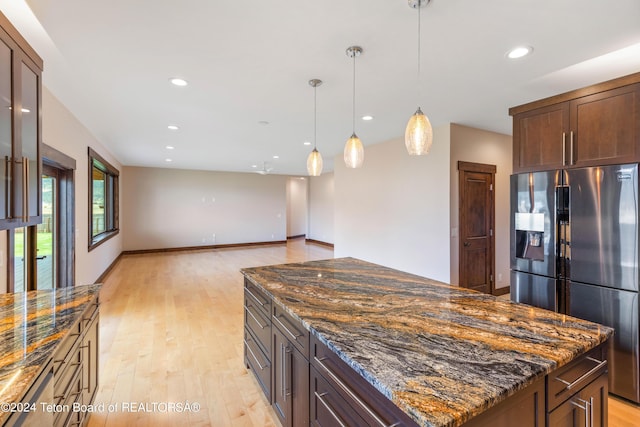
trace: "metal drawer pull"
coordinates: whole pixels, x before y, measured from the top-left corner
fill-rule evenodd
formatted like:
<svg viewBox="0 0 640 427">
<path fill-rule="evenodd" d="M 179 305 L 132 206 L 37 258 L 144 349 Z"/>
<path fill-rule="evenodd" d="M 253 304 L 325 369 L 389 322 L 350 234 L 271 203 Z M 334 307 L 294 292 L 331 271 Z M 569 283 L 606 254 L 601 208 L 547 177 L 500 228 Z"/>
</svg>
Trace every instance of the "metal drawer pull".
<svg viewBox="0 0 640 427">
<path fill-rule="evenodd" d="M 322 398 L 330 393 L 326 392 L 319 394 L 317 391 L 313 391 L 318 401 L 321 403 L 334 419 L 340 426 L 341 427 L 347 427 L 342 421 L 340 418 L 330 406 L 330 405 Z"/>
<path fill-rule="evenodd" d="M 583 410 L 585 414 L 585 427 L 593 427 L 593 397 L 591 397 L 589 402 L 579 398 L 576 398 L 578 402 L 571 400 L 571 404 Z"/>
<path fill-rule="evenodd" d="M 245 340 L 244 339 L 244 343 L 248 351 L 259 366 L 260 370 L 264 370 L 266 367 L 267 366 L 263 366 L 257 358 L 253 351 L 251 349 L 247 341 Z"/>
<path fill-rule="evenodd" d="M 257 318 L 249 309 L 249 306 L 245 306 L 245 311 L 247 311 L 250 316 L 251 316 L 261 329 L 265 329 L 268 325 L 263 325 Z"/>
<path fill-rule="evenodd" d="M 302 334 L 296 335 L 285 325 L 284 324 L 278 317 L 274 315 L 273 318 L 293 339 L 297 341 L 298 339 L 299 338 L 303 336 Z"/>
<path fill-rule="evenodd" d="M 265 307 L 265 303 L 264 303 L 254 294 L 253 294 L 249 288 L 245 288 L 245 291 L 263 307 Z"/>
<path fill-rule="evenodd" d="M 386 424 L 369 406 L 368 404 L 363 401 L 345 384 L 341 380 L 330 368 L 323 363 L 323 360 L 327 360 L 326 356 L 321 359 L 314 355 L 314 359 L 317 364 L 322 367 L 332 380 L 374 419 L 379 426 L 384 427 L 393 427 L 399 424 L 397 422 L 391 425 Z"/>
<path fill-rule="evenodd" d="M 566 385 L 565 389 L 570 390 L 576 387 L 576 385 L 580 383 L 587 378 L 599 370 L 603 367 L 607 365 L 607 360 L 600 361 L 591 357 L 586 357 L 586 359 L 591 361 L 597 363 L 597 365 L 574 381 L 573 382 L 569 382 L 560 378 L 561 377 L 555 377 L 555 380 L 559 381 Z"/>
</svg>

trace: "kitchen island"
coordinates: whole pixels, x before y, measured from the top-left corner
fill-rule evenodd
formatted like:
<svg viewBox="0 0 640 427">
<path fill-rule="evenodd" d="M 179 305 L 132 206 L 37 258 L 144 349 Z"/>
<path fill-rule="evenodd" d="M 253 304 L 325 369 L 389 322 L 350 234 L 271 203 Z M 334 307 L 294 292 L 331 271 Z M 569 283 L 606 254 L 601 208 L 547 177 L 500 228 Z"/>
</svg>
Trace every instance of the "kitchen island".
<svg viewBox="0 0 640 427">
<path fill-rule="evenodd" d="M 351 258 L 336 259 L 242 269 L 245 279 L 245 363 L 253 372 L 284 426 L 370 425 L 439 426 L 508 425 L 516 420 L 520 426 L 560 425 L 568 417 L 578 418 L 582 425 L 606 425 L 606 342 L 614 331 L 600 325 L 463 289 L 436 281 Z"/>
<path fill-rule="evenodd" d="M 0 295 L 0 405 L 0 425 L 83 425 L 86 420 L 84 413 L 73 410 L 73 404 L 90 404 L 97 389 L 98 359 L 98 343 L 99 293 L 101 285 L 92 285 Z"/>
</svg>

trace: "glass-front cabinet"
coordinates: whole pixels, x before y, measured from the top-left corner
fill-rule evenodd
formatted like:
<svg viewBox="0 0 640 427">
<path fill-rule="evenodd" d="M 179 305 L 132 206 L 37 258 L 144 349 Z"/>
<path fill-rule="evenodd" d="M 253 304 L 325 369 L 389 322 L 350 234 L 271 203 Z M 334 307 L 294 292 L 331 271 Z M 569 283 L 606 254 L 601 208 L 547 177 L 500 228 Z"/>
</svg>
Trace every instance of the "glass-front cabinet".
<svg viewBox="0 0 640 427">
<path fill-rule="evenodd" d="M 42 60 L 0 12 L 0 101 L 2 105 L 0 109 L 0 229 L 9 229 L 38 224 L 42 221 L 41 194 L 41 88 Z"/>
</svg>

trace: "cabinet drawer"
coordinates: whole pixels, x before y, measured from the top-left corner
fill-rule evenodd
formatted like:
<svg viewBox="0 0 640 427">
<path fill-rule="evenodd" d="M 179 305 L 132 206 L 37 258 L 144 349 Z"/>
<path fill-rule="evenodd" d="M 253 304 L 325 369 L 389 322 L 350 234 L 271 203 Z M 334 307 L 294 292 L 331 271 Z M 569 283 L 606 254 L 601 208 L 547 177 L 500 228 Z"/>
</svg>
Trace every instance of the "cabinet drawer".
<svg viewBox="0 0 640 427">
<path fill-rule="evenodd" d="M 83 334 L 88 326 L 98 315 L 99 302 L 97 296 L 95 301 L 88 306 L 83 314 L 82 318 L 82 322 Z"/>
<path fill-rule="evenodd" d="M 271 322 L 268 316 L 265 316 L 262 311 L 257 307 L 255 301 L 245 296 L 244 317 L 245 327 L 251 330 L 252 334 L 254 335 L 265 354 L 270 354 L 271 350 Z"/>
<path fill-rule="evenodd" d="M 552 410 L 602 374 L 608 372 L 606 353 L 606 348 L 602 345 L 581 356 L 569 364 L 549 374 L 547 378 L 548 383 L 547 388 L 548 410 Z"/>
<path fill-rule="evenodd" d="M 244 334 L 244 352 L 245 362 L 254 373 L 256 378 L 269 402 L 271 402 L 271 364 L 269 359 L 257 344 L 252 335 L 246 328 Z"/>
<path fill-rule="evenodd" d="M 302 354 L 305 358 L 309 359 L 309 331 L 303 327 L 302 323 L 294 318 L 275 303 L 273 306 L 273 314 L 272 318 L 274 326 L 278 328 L 286 337 Z"/>
<path fill-rule="evenodd" d="M 78 321 L 71 328 L 66 336 L 59 345 L 54 354 L 53 361 L 54 377 L 55 375 L 57 379 L 58 371 L 63 368 L 68 361 L 67 359 L 72 357 L 72 353 L 78 345 L 80 337 L 82 333 L 82 322 Z"/>
<path fill-rule="evenodd" d="M 63 406 L 69 410 L 65 410 L 56 412 L 54 418 L 54 426 L 59 427 L 73 425 L 74 420 L 76 420 L 78 413 L 74 413 L 72 407 L 75 402 L 80 402 L 82 391 L 82 381 L 81 368 L 74 371 L 72 370 L 73 374 L 65 389 L 61 390 L 55 387 L 53 404 Z"/>
<path fill-rule="evenodd" d="M 310 373 L 311 377 L 310 415 L 312 425 L 316 427 L 367 426 L 367 423 L 360 417 L 355 409 L 349 405 L 313 366 Z"/>
<path fill-rule="evenodd" d="M 245 278 L 244 286 L 245 288 L 245 299 L 251 300 L 258 309 L 262 311 L 267 318 L 270 317 L 271 307 L 271 298 L 267 296 L 264 292 L 250 281 Z"/>
<path fill-rule="evenodd" d="M 311 365 L 333 389 L 337 393 L 330 397 L 326 394 L 324 401 L 337 399 L 343 401 L 341 405 L 351 407 L 364 421 L 366 426 L 387 425 L 397 427 L 413 427 L 418 425 L 392 402 L 343 361 L 332 351 L 315 337 L 311 336 Z M 311 399 L 319 399 L 313 393 Z"/>
</svg>

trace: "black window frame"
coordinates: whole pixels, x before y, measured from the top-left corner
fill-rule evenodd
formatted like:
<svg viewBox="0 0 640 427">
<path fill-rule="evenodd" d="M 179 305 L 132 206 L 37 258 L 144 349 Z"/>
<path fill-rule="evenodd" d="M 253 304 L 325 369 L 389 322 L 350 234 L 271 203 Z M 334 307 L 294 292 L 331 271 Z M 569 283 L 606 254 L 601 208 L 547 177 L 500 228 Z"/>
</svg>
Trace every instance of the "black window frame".
<svg viewBox="0 0 640 427">
<path fill-rule="evenodd" d="M 88 249 L 90 251 L 115 236 L 119 233 L 119 171 L 89 146 L 88 151 L 89 160 L 88 165 Z M 105 206 L 106 218 L 105 231 L 94 236 L 93 229 L 93 169 L 95 168 L 106 174 L 105 187 Z"/>
</svg>

